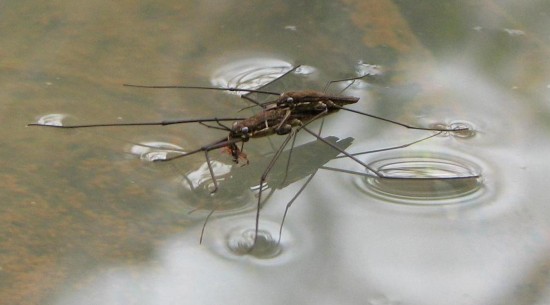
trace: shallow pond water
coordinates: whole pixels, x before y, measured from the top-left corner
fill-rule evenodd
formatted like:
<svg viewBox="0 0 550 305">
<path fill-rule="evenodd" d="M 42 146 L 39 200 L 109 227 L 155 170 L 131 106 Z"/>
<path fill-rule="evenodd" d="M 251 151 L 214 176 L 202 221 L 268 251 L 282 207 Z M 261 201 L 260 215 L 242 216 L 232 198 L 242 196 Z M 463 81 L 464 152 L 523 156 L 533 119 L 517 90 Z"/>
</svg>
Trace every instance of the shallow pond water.
<svg viewBox="0 0 550 305">
<path fill-rule="evenodd" d="M 429 1 L 344 0 L 338 1 L 247 1 L 172 1 L 156 2 L 60 1 L 49 3 L 7 1 L 1 5 L 0 87 L 3 144 L 0 148 L 0 298 L 7 304 L 480 304 L 543 304 L 550 301 L 550 216 L 547 173 L 550 123 L 550 6 L 544 1 Z M 25 126 L 29 123 L 70 124 L 149 122 L 175 119 L 250 116 L 254 109 L 239 110 L 250 105 L 236 94 L 198 90 L 157 90 L 125 87 L 121 84 L 225 86 L 252 88 L 277 80 L 265 88 L 277 92 L 305 89 L 322 90 L 327 82 L 367 73 L 377 76 L 353 84 L 343 92 L 361 99 L 350 108 L 416 126 L 469 126 L 472 133 L 444 133 L 401 149 L 356 155 L 360 161 L 386 174 L 437 177 L 480 175 L 473 179 L 407 181 L 376 179 L 365 168 L 302 131 L 297 138 L 288 172 L 285 163 L 289 151 L 284 152 L 263 186 L 258 182 L 283 138 L 255 139 L 244 145 L 250 165 L 236 166 L 227 154 L 215 150 L 209 154 L 220 190 L 216 193 L 203 153 L 164 163 L 151 162 L 219 140 L 226 132 L 196 124 L 63 130 Z M 412 130 L 342 110 L 323 120 L 322 139 L 353 154 L 406 144 L 434 135 L 428 131 Z M 256 201 L 260 186 L 266 200 L 261 212 L 258 248 L 247 251 L 254 235 Z M 281 230 L 280 225 L 288 202 L 292 203 Z M 276 79 L 300 63 L 300 70 Z M 329 89 L 339 92 L 345 85 L 335 84 Z M 310 129 L 319 130 L 318 121 Z"/>
</svg>

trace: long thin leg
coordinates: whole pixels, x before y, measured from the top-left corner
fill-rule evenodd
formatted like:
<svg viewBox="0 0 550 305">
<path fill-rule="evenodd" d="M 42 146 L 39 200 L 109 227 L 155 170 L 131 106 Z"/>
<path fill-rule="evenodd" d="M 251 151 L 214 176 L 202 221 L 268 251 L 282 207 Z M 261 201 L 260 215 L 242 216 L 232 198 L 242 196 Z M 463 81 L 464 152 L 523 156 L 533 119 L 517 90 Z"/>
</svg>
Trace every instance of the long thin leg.
<svg viewBox="0 0 550 305">
<path fill-rule="evenodd" d="M 317 170 L 311 174 L 306 181 L 300 188 L 298 191 L 287 204 L 284 212 L 279 231 L 279 236 L 277 244 L 280 244 L 282 233 L 283 226 L 289 209 L 295 201 L 304 190 L 311 181 L 316 174 Z M 289 155 L 285 172 L 285 176 L 282 182 L 286 181 L 287 176 L 289 168 L 291 155 L 294 145 L 297 133 L 297 131 L 295 136 L 294 136 L 290 151 L 289 150 Z M 318 135 L 320 136 L 324 123 L 324 118 L 321 118 L 321 123 L 319 127 Z"/>
<path fill-rule="evenodd" d="M 251 108 L 258 106 L 259 106 L 265 109 L 267 105 L 271 104 L 272 102 L 261 103 L 253 99 L 249 96 L 252 93 L 263 93 L 261 92 L 255 92 L 253 91 L 248 93 L 240 96 L 240 97 L 249 101 L 254 104 L 254 105 L 242 108 L 238 111 L 238 112 Z M 301 65 L 297 65 L 280 76 L 265 84 L 258 88 L 259 89 L 265 88 L 266 87 L 276 81 L 297 70 Z"/>
<path fill-rule="evenodd" d="M 225 91 L 234 92 L 241 92 L 258 93 L 272 95 L 280 95 L 280 93 L 276 92 L 267 91 L 261 90 L 248 89 L 233 87 L 220 87 L 198 86 L 172 85 L 143 85 L 127 84 L 123 84 L 123 86 L 130 87 L 150 89 L 188 89 L 211 90 Z"/>
<path fill-rule="evenodd" d="M 226 147 L 234 143 L 242 142 L 242 139 L 239 138 L 233 139 L 222 138 L 220 141 L 217 141 L 213 143 L 199 148 L 190 152 L 178 155 L 168 158 L 155 160 L 155 162 L 165 162 L 170 161 L 184 157 L 203 151 L 208 151 L 224 147 Z"/>
<path fill-rule="evenodd" d="M 440 135 L 442 131 L 434 134 L 420 139 L 412 142 L 400 145 L 383 148 L 356 153 L 349 153 L 350 156 L 357 156 L 361 155 L 374 153 L 387 151 L 405 148 L 418 143 Z M 365 173 L 362 173 L 354 171 L 341 169 L 326 166 L 322 166 L 319 168 L 323 169 L 342 172 L 350 174 L 355 174 L 365 176 Z M 334 159 L 347 158 L 348 156 L 347 154 L 342 156 L 338 156 Z M 366 174 L 370 177 L 371 175 Z"/>
<path fill-rule="evenodd" d="M 385 118 L 367 113 L 336 105 L 337 104 L 331 104 L 331 106 L 340 109 L 352 112 L 366 116 L 376 119 L 391 123 L 410 129 L 418 130 L 437 131 L 455 132 L 462 131 L 466 131 L 470 129 L 466 127 L 464 128 L 447 129 L 449 128 L 432 128 L 418 127 L 409 125 Z M 374 77 L 370 74 L 366 74 L 362 76 L 348 78 L 344 79 L 329 81 L 325 86 L 323 92 L 326 92 L 331 85 L 338 82 L 343 82 L 350 81 L 350 84 L 339 92 L 341 93 L 346 90 L 357 80 L 362 79 L 366 77 Z"/>
<path fill-rule="evenodd" d="M 295 66 L 278 77 L 262 85 L 258 88 L 256 89 L 260 90 L 268 86 L 276 81 L 297 70 L 301 65 L 297 65 Z M 254 93 L 256 92 L 252 91 L 248 93 Z M 247 94 L 246 94 L 244 95 L 249 95 Z"/>
<path fill-rule="evenodd" d="M 288 176 L 288 173 L 290 166 L 292 154 L 294 148 L 297 135 L 298 132 L 295 132 L 292 140 L 291 147 L 290 147 L 286 165 L 284 177 L 283 178 L 281 184 L 282 185 L 285 183 Z"/>
<path fill-rule="evenodd" d="M 476 179 L 482 176 L 478 174 L 473 175 L 464 176 L 448 177 L 426 177 L 422 178 L 406 177 L 395 177 L 387 176 L 381 177 L 381 179 L 396 180 L 421 180 L 425 181 L 434 180 L 453 180 L 451 181 L 463 180 Z M 352 170 L 349 170 L 338 168 L 327 166 L 321 166 L 320 169 L 328 170 L 330 171 L 339 172 L 366 177 L 371 177 L 373 176 L 365 173 Z"/>
<path fill-rule="evenodd" d="M 290 207 L 304 190 L 311 181 L 317 172 L 317 170 L 310 175 L 306 181 L 298 191 L 288 203 L 285 209 L 281 223 L 279 232 L 279 236 L 277 244 L 279 244 L 281 239 L 282 234 L 282 230 L 287 213 Z M 292 152 L 295 145 L 295 142 L 299 128 L 294 135 L 290 150 L 289 149 L 289 154 L 285 171 L 285 175 L 282 184 L 286 181 L 288 172 L 289 170 Z M 318 135 L 320 136 L 324 123 L 324 118 L 321 118 L 321 123 L 319 127 Z"/>
<path fill-rule="evenodd" d="M 399 149 L 408 147 L 410 146 L 437 136 L 441 134 L 443 132 L 441 131 L 434 134 L 420 139 L 409 143 L 395 146 L 378 149 L 366 151 L 364 152 L 354 153 L 350 153 L 350 155 L 355 156 L 366 154 L 381 152 Z M 348 156 L 339 156 L 335 158 L 337 159 L 341 158 L 345 158 Z"/>
<path fill-rule="evenodd" d="M 312 120 L 307 123 L 302 125 L 298 128 L 290 132 L 285 139 L 264 171 L 260 179 L 258 197 L 255 226 L 255 235 L 253 244 L 250 250 L 252 250 L 256 244 L 258 238 L 259 224 L 260 211 L 261 205 L 261 201 L 263 186 L 266 180 L 267 176 L 287 145 L 291 138 L 295 138 L 297 132 L 305 127 L 305 126 L 319 117 L 321 117 L 327 113 L 327 109 L 324 111 L 316 115 Z M 333 145 L 318 136 L 316 137 L 331 146 Z M 347 153 L 336 147 L 340 151 L 345 154 Z M 365 164 L 367 168 L 368 166 Z M 350 157 L 354 158 L 353 156 Z M 361 162 L 360 160 L 357 161 Z"/>
<path fill-rule="evenodd" d="M 212 180 L 214 185 L 214 189 L 210 192 L 213 193 L 217 192 L 218 188 L 218 183 L 211 164 L 211 161 L 208 155 L 208 150 L 205 150 L 204 153 L 205 153 L 205 157 Z"/>
<path fill-rule="evenodd" d="M 368 77 L 373 77 L 373 75 L 371 74 L 366 74 L 362 76 L 348 78 L 336 80 L 328 81 L 323 90 L 323 92 L 326 92 L 331 85 L 338 82 L 343 82 L 350 81 L 351 83 L 342 90 L 340 91 L 342 92 L 349 88 L 355 81 L 356 80 L 362 79 Z"/>
<path fill-rule="evenodd" d="M 32 127 L 37 126 L 41 127 L 58 128 L 66 129 L 87 128 L 104 127 L 127 126 L 164 126 L 177 124 L 194 123 L 214 122 L 231 121 L 241 121 L 247 118 L 207 118 L 205 119 L 191 119 L 173 120 L 169 120 L 153 122 L 145 122 L 123 123 L 109 123 L 93 124 L 71 125 L 51 125 L 36 123 L 27 124 L 27 126 Z"/>
<path fill-rule="evenodd" d="M 366 154 L 382 152 L 399 149 L 411 146 L 418 143 L 429 139 L 438 135 L 442 133 L 442 131 L 437 133 L 420 139 L 406 144 L 395 146 L 372 150 L 356 153 L 349 153 L 344 151 L 339 148 L 334 146 L 329 143 L 325 142 L 335 149 L 344 154 L 344 156 L 339 156 L 335 158 L 343 158 L 348 157 L 352 159 L 357 162 L 357 158 L 356 160 L 355 156 Z M 478 174 L 474 175 L 451 177 L 417 177 L 419 178 L 411 177 L 396 177 L 381 175 L 377 178 L 387 179 L 404 180 L 450 180 L 471 179 L 478 178 L 481 176 Z M 372 175 L 349 170 L 340 169 L 326 166 L 322 166 L 319 168 L 335 171 L 345 172 L 346 173 L 359 175 L 372 177 Z M 365 167 L 370 171 L 373 171 L 373 169 L 369 167 Z M 366 165 L 362 162 L 358 162 L 358 163 L 364 166 Z M 312 134 L 316 137 L 318 135 Z M 311 132 L 306 129 L 306 131 Z"/>
<path fill-rule="evenodd" d="M 263 104 L 253 99 L 247 95 L 241 95 L 241 98 L 245 99 L 254 104 L 255 105 L 244 107 L 238 110 L 237 112 L 240 112 L 244 110 L 258 106 L 259 106 L 263 108 L 265 107 L 261 105 Z"/>
<path fill-rule="evenodd" d="M 100 127 L 125 126 L 161 125 L 162 126 L 174 124 L 197 122 L 207 127 L 216 128 L 216 126 L 209 126 L 203 122 L 215 122 L 219 125 L 225 129 L 229 129 L 219 122 L 224 121 L 234 121 L 236 118 L 212 118 L 214 119 L 182 120 L 177 120 L 157 122 L 129 123 L 114 123 L 100 124 L 78 125 L 61 126 L 55 125 L 31 124 L 27 126 L 39 126 L 57 128 L 83 128 Z M 208 155 L 208 151 L 219 148 L 228 146 L 234 143 L 242 142 L 242 139 L 232 139 L 222 138 L 222 139 L 211 144 L 189 152 L 185 152 L 168 158 L 154 160 L 154 162 L 165 162 L 192 155 L 202 151 L 204 152 L 208 167 L 214 186 L 213 194 L 218 190 L 218 184 L 212 168 L 210 159 Z M 138 144 L 139 145 L 145 147 L 157 148 L 148 145 Z"/>
<path fill-rule="evenodd" d="M 211 210 L 205 219 L 205 220 L 202 227 L 199 242 L 199 244 L 202 244 L 202 242 L 206 226 L 207 223 L 212 214 L 215 212 L 215 208 Z"/>
<path fill-rule="evenodd" d="M 256 93 L 263 94 L 279 96 L 282 93 L 277 92 L 262 90 L 261 89 L 267 86 L 273 82 L 293 72 L 301 66 L 297 65 L 280 76 L 256 89 L 247 89 L 235 87 L 221 87 L 199 86 L 172 85 L 145 85 L 127 84 L 123 84 L 123 86 L 128 87 L 140 88 L 149 89 L 186 89 L 209 90 L 213 90 L 235 92 L 248 92 L 240 96 L 242 97 L 255 105 L 251 107 L 258 106 L 263 108 L 266 106 L 247 96 L 252 93 Z M 240 110 L 247 109 L 244 108 Z"/>
<path fill-rule="evenodd" d="M 282 231 L 286 217 L 290 208 L 295 201 L 301 194 L 307 186 L 311 181 L 317 172 L 316 170 L 314 173 L 312 173 L 298 191 L 287 204 L 280 224 L 278 244 L 280 243 L 282 235 Z M 356 156 L 366 154 L 386 151 L 404 148 L 418 143 L 429 139 L 433 137 L 437 136 L 443 132 L 439 132 L 434 134 L 412 142 L 406 144 L 379 149 L 362 152 L 358 153 L 351 153 L 350 156 Z M 365 176 L 365 173 L 361 173 L 353 171 L 329 167 L 325 166 L 321 166 L 320 169 L 324 169 L 343 172 L 351 174 L 356 174 L 360 175 Z M 479 177 L 479 175 L 466 177 L 469 178 L 475 178 Z M 335 158 L 345 158 L 349 156 L 344 155 Z M 371 176 L 370 174 L 366 176 Z"/>
<path fill-rule="evenodd" d="M 201 147 L 201 148 L 186 154 L 174 156 L 175 157 L 164 159 L 158 161 L 169 161 L 178 158 L 190 155 L 200 151 L 204 151 L 205 157 L 207 164 L 214 186 L 214 189 L 210 193 L 215 193 L 218 189 L 218 185 L 217 180 L 212 167 L 210 158 L 208 152 L 217 148 L 226 147 L 230 145 L 238 142 L 242 142 L 242 139 L 225 139 L 222 141 L 220 141 L 212 145 L 206 146 Z"/>
<path fill-rule="evenodd" d="M 378 116 L 367 113 L 352 109 L 334 105 L 334 107 L 347 111 L 359 114 L 387 122 L 401 126 L 409 129 L 420 130 L 433 131 L 454 132 L 470 130 L 467 127 L 463 128 L 450 129 L 446 128 L 434 128 L 418 127 L 409 125 L 392 120 L 388 119 Z"/>
<path fill-rule="evenodd" d="M 279 236 L 277 244 L 279 244 L 281 240 L 283 226 L 289 209 L 294 202 L 305 189 L 307 186 L 311 181 L 315 175 L 317 171 L 316 171 L 310 175 L 306 181 L 301 187 L 298 191 L 293 197 L 287 204 L 281 221 L 279 232 Z"/>
<path fill-rule="evenodd" d="M 252 246 L 250 250 L 252 250 L 256 244 L 258 237 L 259 225 L 259 221 L 261 205 L 261 200 L 262 196 L 263 186 L 269 173 L 280 156 L 286 146 L 296 131 L 291 131 L 293 132 L 289 133 L 277 151 L 264 171 L 260 179 L 257 206 L 255 225 L 255 232 L 254 241 Z"/>
<path fill-rule="evenodd" d="M 230 128 L 224 125 L 218 120 L 216 122 L 218 126 L 213 126 L 208 124 L 204 122 L 200 122 L 198 123 L 208 128 L 211 128 L 226 131 L 230 132 L 231 130 Z"/>
<path fill-rule="evenodd" d="M 284 212 L 279 231 L 279 236 L 277 244 L 280 244 L 282 233 L 283 226 L 289 209 L 295 201 L 305 189 L 317 173 L 317 170 L 307 178 L 306 182 L 302 185 L 298 191 L 291 199 L 287 204 Z M 294 146 L 295 140 L 297 135 L 298 129 L 294 137 L 289 154 L 289 156 L 285 173 L 285 179 L 283 180 L 283 184 L 286 179 L 289 168 L 290 162 L 290 158 L 292 150 Z M 321 123 L 317 135 L 320 136 L 324 123 L 324 118 L 321 118 Z"/>
</svg>

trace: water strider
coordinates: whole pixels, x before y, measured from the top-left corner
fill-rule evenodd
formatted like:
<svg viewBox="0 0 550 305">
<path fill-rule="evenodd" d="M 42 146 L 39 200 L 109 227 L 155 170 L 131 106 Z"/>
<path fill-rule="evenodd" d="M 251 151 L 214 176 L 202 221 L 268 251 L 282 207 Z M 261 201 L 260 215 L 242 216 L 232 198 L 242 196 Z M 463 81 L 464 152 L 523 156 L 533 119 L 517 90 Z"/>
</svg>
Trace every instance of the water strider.
<svg viewBox="0 0 550 305">
<path fill-rule="evenodd" d="M 351 96 L 332 95 L 326 93 L 330 85 L 339 82 L 349 82 L 348 88 L 353 82 L 371 76 L 367 74 L 362 76 L 338 80 L 328 82 L 323 91 L 305 90 L 280 93 L 271 91 L 234 88 L 226 88 L 199 86 L 157 86 L 124 84 L 124 86 L 141 88 L 158 89 L 178 88 L 183 89 L 215 90 L 239 92 L 247 92 L 241 97 L 261 108 L 260 112 L 249 117 L 232 117 L 172 120 L 156 122 L 109 123 L 74 125 L 51 125 L 40 123 L 32 123 L 27 126 L 36 126 L 68 129 L 125 126 L 164 126 L 177 124 L 198 123 L 207 127 L 226 131 L 228 135 L 218 140 L 191 151 L 181 153 L 154 161 L 168 161 L 202 152 L 204 153 L 209 172 L 213 182 L 212 194 L 218 190 L 218 184 L 213 170 L 209 152 L 216 149 L 223 149 L 231 155 L 235 163 L 242 161 L 248 163 L 248 159 L 243 151 L 244 143 L 251 139 L 276 135 L 286 136 L 259 178 L 259 184 L 253 242 L 250 248 L 251 251 L 258 241 L 259 223 L 263 187 L 270 172 L 288 144 L 292 140 L 287 161 L 287 170 L 289 165 L 295 138 L 298 132 L 303 130 L 348 158 L 359 164 L 368 171 L 368 176 L 378 179 L 405 180 L 441 180 L 474 179 L 479 178 L 478 174 L 437 177 L 426 176 L 408 177 L 387 175 L 358 159 L 355 154 L 351 154 L 323 138 L 316 132 L 307 127 L 312 122 L 328 115 L 342 110 L 351 112 L 383 121 L 410 129 L 432 131 L 436 133 L 416 141 L 403 145 L 375 150 L 376 152 L 392 150 L 409 146 L 436 136 L 444 132 L 457 133 L 470 131 L 467 127 L 447 128 L 433 128 L 413 126 L 346 107 L 358 102 L 359 98 Z M 261 104 L 248 96 L 252 93 L 277 96 L 272 100 Z M 287 204 L 281 225 L 281 229 L 288 210 L 303 188 L 301 188 L 299 193 Z M 206 218 L 201 235 L 201 242 L 206 223 L 214 211 L 213 209 Z M 296 66 L 284 74 L 280 78 L 296 70 L 300 66 Z M 223 124 L 225 122 L 233 122 L 230 127 Z M 303 187 L 311 180 L 311 176 Z"/>
</svg>

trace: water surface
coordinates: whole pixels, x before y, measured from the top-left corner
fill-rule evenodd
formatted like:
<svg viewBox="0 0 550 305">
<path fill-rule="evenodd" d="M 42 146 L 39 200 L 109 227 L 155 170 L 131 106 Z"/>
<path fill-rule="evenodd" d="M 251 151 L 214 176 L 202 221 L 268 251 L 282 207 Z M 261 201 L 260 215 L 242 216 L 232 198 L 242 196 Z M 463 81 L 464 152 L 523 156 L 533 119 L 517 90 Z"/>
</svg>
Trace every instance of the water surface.
<svg viewBox="0 0 550 305">
<path fill-rule="evenodd" d="M 550 82 L 548 6 L 545 2 L 427 1 L 344 0 L 315 2 L 226 1 L 113 3 L 108 1 L 6 2 L 1 5 L 0 83 L 2 134 L 0 177 L 2 181 L 0 219 L 0 298 L 7 304 L 283 304 L 542 304 L 550 300 L 549 279 L 550 217 L 547 206 Z M 237 112 L 248 104 L 235 95 L 216 92 L 127 88 L 121 84 L 256 85 L 270 81 L 297 63 L 305 66 L 298 72 L 285 77 L 270 87 L 274 90 L 322 89 L 327 81 L 375 71 L 378 81 L 357 83 L 344 93 L 362 98 L 353 108 L 416 126 L 470 125 L 476 133 L 462 136 L 444 135 L 398 150 L 360 156 L 361 160 L 394 172 L 404 168 L 427 174 L 479 173 L 481 178 L 462 182 L 386 183 L 365 176 L 362 168 L 301 131 L 286 180 L 284 161 L 279 162 L 269 177 L 260 222 L 264 253 L 249 253 L 239 250 L 253 228 L 258 181 L 281 139 L 251 141 L 244 147 L 251 164 L 241 167 L 232 164 L 230 156 L 216 151 L 211 153 L 221 188 L 215 196 L 210 194 L 212 184 L 201 154 L 166 164 L 144 161 L 142 143 L 187 151 L 223 137 L 224 132 L 195 124 L 164 127 L 134 127 L 85 130 L 59 130 L 24 127 L 45 117 L 68 124 L 147 121 L 250 115 L 250 110 Z M 408 143 L 430 135 L 342 111 L 324 120 L 322 136 L 349 152 L 360 152 Z M 276 244 L 284 208 L 312 173 L 317 174 L 294 201 L 285 220 L 280 244 Z M 199 239 L 205 218 L 214 207 L 201 243 Z"/>
</svg>

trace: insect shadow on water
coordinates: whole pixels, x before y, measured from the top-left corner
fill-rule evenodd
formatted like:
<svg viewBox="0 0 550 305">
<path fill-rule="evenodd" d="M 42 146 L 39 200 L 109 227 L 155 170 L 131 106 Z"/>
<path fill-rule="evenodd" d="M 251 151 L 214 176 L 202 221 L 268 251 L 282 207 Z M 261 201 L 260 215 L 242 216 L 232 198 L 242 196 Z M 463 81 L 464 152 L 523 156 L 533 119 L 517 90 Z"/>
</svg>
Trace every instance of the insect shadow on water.
<svg viewBox="0 0 550 305">
<path fill-rule="evenodd" d="M 472 132 L 468 127 L 423 127 L 410 125 L 346 107 L 360 101 L 357 97 L 340 95 L 356 81 L 373 77 L 369 74 L 361 76 L 329 81 L 322 91 L 306 90 L 286 92 L 282 93 L 264 90 L 265 86 L 255 89 L 244 89 L 236 87 L 220 87 L 169 85 L 145 85 L 123 84 L 128 87 L 151 89 L 181 89 L 214 90 L 242 93 L 241 97 L 254 105 L 246 108 L 259 107 L 261 111 L 249 117 L 221 117 L 194 119 L 184 119 L 149 122 L 84 124 L 78 125 L 51 125 L 39 123 L 28 124 L 28 126 L 37 126 L 68 129 L 127 126 L 165 126 L 178 124 L 197 123 L 209 128 L 225 131 L 228 135 L 218 140 L 188 152 L 172 150 L 173 155 L 157 159 L 153 161 L 165 162 L 203 152 L 213 185 L 211 193 L 217 192 L 219 186 L 213 169 L 209 152 L 216 149 L 221 149 L 230 154 L 234 163 L 249 162 L 243 150 L 244 144 L 252 138 L 260 138 L 275 135 L 285 136 L 283 142 L 276 150 L 264 169 L 259 179 L 254 234 L 248 251 L 253 251 L 259 240 L 259 227 L 260 211 L 263 203 L 262 196 L 267 177 L 287 146 L 291 143 L 287 158 L 285 174 L 278 184 L 285 185 L 297 134 L 303 130 L 325 145 L 331 148 L 343 157 L 351 159 L 367 171 L 366 176 L 376 179 L 389 180 L 453 180 L 476 179 L 481 176 L 475 173 L 462 175 L 438 177 L 428 176 L 409 176 L 389 175 L 367 164 L 328 138 L 321 137 L 320 132 L 315 132 L 308 127 L 309 124 L 330 114 L 343 110 L 413 130 L 432 131 L 431 135 L 403 145 L 384 148 L 362 153 L 382 152 L 403 148 L 427 140 L 443 133 L 457 133 Z M 283 224 L 289 208 L 313 177 L 316 171 L 314 171 L 296 194 L 287 204 L 280 227 L 279 242 Z M 338 94 L 326 94 L 330 86 L 337 83 L 348 83 Z M 277 97 L 267 102 L 259 102 L 249 95 L 258 94 Z M 202 242 L 205 227 L 208 220 L 216 209 L 212 209 L 206 218 L 202 228 L 200 240 Z M 295 66 L 279 78 L 295 71 L 301 66 Z M 224 122 L 234 122 L 228 127 Z"/>
</svg>

